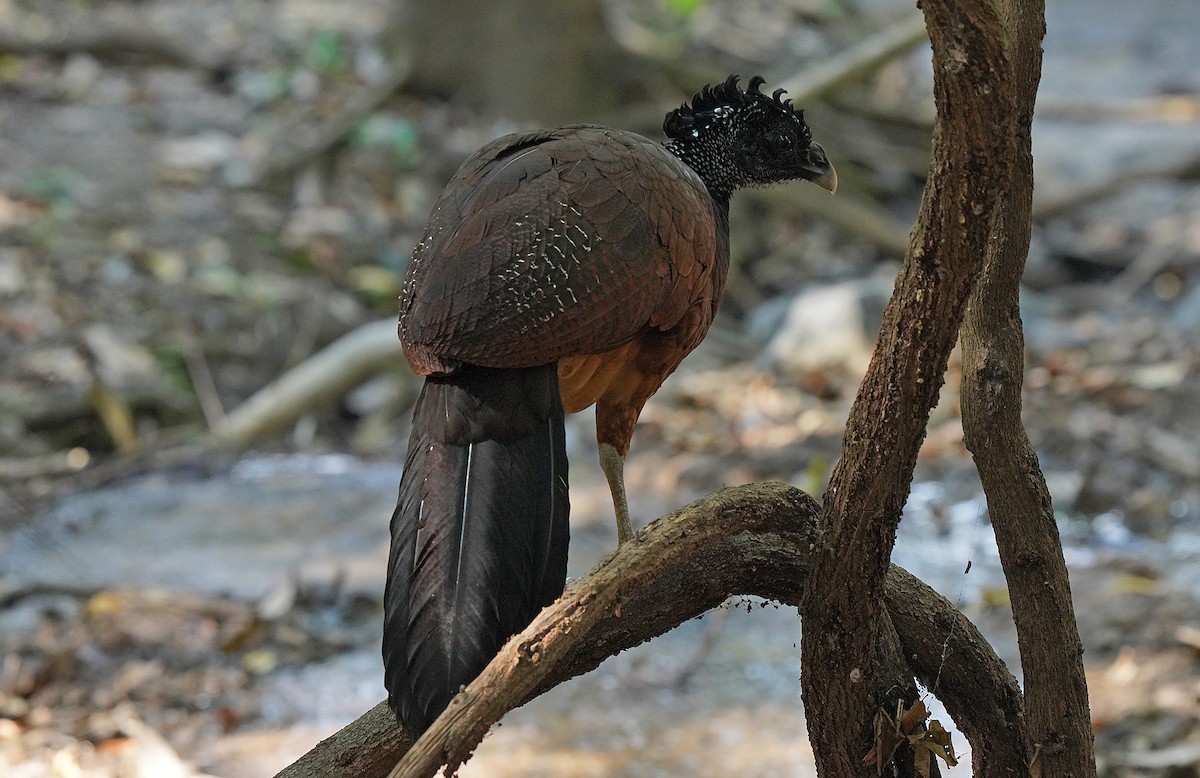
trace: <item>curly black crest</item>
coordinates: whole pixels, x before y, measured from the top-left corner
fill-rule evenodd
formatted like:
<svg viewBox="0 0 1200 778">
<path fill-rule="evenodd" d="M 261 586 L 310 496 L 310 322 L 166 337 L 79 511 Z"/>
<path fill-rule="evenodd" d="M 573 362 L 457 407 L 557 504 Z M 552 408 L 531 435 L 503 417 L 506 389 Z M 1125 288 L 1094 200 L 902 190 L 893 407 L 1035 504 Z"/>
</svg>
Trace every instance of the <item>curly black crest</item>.
<svg viewBox="0 0 1200 778">
<path fill-rule="evenodd" d="M 697 137 L 703 129 L 728 120 L 732 115 L 766 111 L 791 118 L 803 127 L 809 141 L 811 136 L 804 122 L 802 110 L 793 108 L 791 100 L 782 97 L 786 90 L 777 89 L 768 97 L 759 90 L 766 80 L 760 76 L 752 76 L 745 91 L 738 84 L 740 76 L 735 74 L 728 77 L 723 83 L 716 85 L 707 85 L 694 95 L 690 105 L 686 103 L 666 115 L 663 125 L 664 132 L 670 139 L 681 140 Z"/>
</svg>

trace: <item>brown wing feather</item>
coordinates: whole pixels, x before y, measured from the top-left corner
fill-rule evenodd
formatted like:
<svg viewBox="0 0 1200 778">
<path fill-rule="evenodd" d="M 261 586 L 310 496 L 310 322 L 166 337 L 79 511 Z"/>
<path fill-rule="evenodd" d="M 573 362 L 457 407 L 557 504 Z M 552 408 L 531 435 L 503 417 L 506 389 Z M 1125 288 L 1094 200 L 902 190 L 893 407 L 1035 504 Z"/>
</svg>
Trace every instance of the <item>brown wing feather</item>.
<svg viewBox="0 0 1200 778">
<path fill-rule="evenodd" d="M 512 368 L 551 363 L 569 355 L 598 353 L 618 347 L 648 327 L 666 331 L 684 322 L 690 308 L 713 294 L 698 288 L 727 253 L 714 205 L 697 176 L 660 145 L 638 135 L 579 125 L 554 131 L 505 137 L 484 148 L 465 163 L 438 202 L 410 264 L 401 303 L 401 339 L 413 368 L 423 373 L 448 373 L 462 363 Z"/>
</svg>

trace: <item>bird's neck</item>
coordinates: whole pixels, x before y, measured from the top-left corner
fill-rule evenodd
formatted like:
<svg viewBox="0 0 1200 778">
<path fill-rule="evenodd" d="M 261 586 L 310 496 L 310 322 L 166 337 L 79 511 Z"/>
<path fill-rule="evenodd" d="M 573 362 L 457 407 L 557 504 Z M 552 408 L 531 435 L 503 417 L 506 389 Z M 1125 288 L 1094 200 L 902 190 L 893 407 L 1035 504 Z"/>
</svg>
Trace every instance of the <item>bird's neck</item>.
<svg viewBox="0 0 1200 778">
<path fill-rule="evenodd" d="M 700 177 L 713 200 L 727 215 L 731 194 L 741 183 L 733 176 L 736 168 L 729 156 L 727 144 L 712 142 L 711 138 L 700 137 L 694 140 L 672 140 L 664 145 L 669 151 L 687 165 Z"/>
</svg>

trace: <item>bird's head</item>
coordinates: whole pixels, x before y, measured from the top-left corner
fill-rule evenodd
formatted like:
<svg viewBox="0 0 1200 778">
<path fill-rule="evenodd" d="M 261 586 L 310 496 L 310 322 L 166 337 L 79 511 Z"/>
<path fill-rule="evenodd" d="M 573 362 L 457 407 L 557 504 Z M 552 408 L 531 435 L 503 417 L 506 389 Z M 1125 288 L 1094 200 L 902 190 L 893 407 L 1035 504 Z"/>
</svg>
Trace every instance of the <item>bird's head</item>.
<svg viewBox="0 0 1200 778">
<path fill-rule="evenodd" d="M 758 76 L 753 77 L 744 91 L 738 84 L 738 76 L 732 74 L 724 83 L 705 87 L 688 103 L 667 114 L 662 128 L 670 140 L 669 147 L 698 173 L 714 194 L 727 196 L 734 189 L 746 186 L 759 186 L 796 179 L 808 180 L 832 192 L 836 191 L 837 177 L 821 146 L 812 140 L 812 135 L 803 118 L 803 111 L 794 109 L 790 101 L 782 97 L 784 90 L 776 90 L 770 97 L 759 90 L 765 80 Z"/>
</svg>

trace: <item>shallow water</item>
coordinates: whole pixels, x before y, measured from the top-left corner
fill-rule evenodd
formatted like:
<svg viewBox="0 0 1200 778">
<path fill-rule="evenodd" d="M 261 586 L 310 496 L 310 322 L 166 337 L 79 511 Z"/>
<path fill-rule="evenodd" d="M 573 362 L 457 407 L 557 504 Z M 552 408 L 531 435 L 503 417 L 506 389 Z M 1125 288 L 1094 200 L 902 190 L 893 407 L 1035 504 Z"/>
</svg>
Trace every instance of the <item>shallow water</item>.
<svg viewBox="0 0 1200 778">
<path fill-rule="evenodd" d="M 379 597 L 387 551 L 387 528 L 399 466 L 339 456 L 249 458 L 218 477 L 195 482 L 153 475 L 107 489 L 69 497 L 37 523 L 0 544 L 0 566 L 8 591 L 39 585 L 99 590 L 116 586 L 228 594 L 254 602 L 290 579 L 321 583 L 343 575 L 346 588 Z M 803 732 L 798 677 L 799 618 L 793 609 L 751 598 L 737 598 L 727 605 L 723 627 L 711 613 L 606 662 L 597 671 L 571 681 L 508 716 L 484 744 L 464 775 L 782 775 L 801 775 L 811 760 Z M 382 698 L 376 633 L 353 650 L 321 662 L 278 670 L 259 682 L 261 720 L 252 723 L 255 766 L 275 743 L 279 765 Z M 977 498 L 946 505 L 938 484 L 916 484 L 896 549 L 896 560 L 969 610 L 985 589 L 1002 586 L 992 535 Z M 570 573 L 579 576 L 610 550 L 615 540 L 606 515 L 588 515 L 610 510 L 600 476 L 580 467 L 573 489 L 578 498 Z M 244 731 L 196 756 L 209 769 L 221 775 L 251 774 L 237 745 Z M 671 682 L 710 630 L 721 630 L 714 650 L 684 683 Z"/>
</svg>

